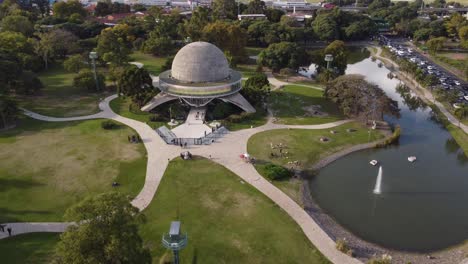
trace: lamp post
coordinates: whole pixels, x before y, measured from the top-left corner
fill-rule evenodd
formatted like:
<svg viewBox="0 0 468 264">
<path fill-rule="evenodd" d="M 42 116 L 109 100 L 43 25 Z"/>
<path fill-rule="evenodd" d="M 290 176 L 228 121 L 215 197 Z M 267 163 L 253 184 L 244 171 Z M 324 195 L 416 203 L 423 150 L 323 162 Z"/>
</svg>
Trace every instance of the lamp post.
<svg viewBox="0 0 468 264">
<path fill-rule="evenodd" d="M 333 60 L 333 55 L 331 54 L 326 54 L 324 59 L 327 63 L 327 70 L 329 70 L 330 66 L 330 64 Z"/>
<path fill-rule="evenodd" d="M 96 66 L 96 60 L 98 57 L 98 56 L 97 52 L 93 52 L 95 51 L 89 53 L 89 58 L 91 59 L 93 67 L 93 71 L 94 77 L 96 84 L 96 88 L 98 92 L 99 90 L 99 85 L 97 77 Z"/>
<path fill-rule="evenodd" d="M 174 264 L 179 264 L 179 251 L 186 247 L 188 239 L 188 238 L 187 234 L 182 234 L 181 231 L 181 222 L 179 221 L 172 221 L 171 224 L 169 233 L 162 236 L 162 245 L 166 248 L 173 251 L 174 257 Z"/>
</svg>

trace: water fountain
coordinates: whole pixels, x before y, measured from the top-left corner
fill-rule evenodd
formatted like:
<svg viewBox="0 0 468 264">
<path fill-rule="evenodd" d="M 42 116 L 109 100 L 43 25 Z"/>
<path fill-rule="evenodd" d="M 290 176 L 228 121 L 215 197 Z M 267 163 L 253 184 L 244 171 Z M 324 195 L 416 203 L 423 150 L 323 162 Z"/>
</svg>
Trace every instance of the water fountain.
<svg viewBox="0 0 468 264">
<path fill-rule="evenodd" d="M 379 167 L 378 175 L 376 181 L 375 187 L 373 191 L 374 194 L 381 194 L 381 190 L 382 174 L 382 166 Z"/>
</svg>

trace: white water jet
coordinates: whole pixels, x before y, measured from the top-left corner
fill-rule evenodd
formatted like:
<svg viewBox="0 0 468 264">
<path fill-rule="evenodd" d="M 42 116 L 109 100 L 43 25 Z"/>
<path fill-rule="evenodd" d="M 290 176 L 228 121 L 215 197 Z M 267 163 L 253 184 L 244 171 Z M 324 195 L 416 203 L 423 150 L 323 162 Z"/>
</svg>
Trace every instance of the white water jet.
<svg viewBox="0 0 468 264">
<path fill-rule="evenodd" d="M 375 187 L 373 191 L 374 194 L 381 194 L 381 190 L 382 174 L 383 174 L 382 170 L 382 166 L 379 167 L 378 175 L 376 181 Z"/>
</svg>

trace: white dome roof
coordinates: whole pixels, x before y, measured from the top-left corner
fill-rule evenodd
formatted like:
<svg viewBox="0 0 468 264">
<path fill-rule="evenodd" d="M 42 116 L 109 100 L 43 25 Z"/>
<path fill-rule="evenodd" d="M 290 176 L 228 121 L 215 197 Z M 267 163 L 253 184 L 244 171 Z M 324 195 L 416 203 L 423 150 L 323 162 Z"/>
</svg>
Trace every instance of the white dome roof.
<svg viewBox="0 0 468 264">
<path fill-rule="evenodd" d="M 229 77 L 230 73 L 228 62 L 223 52 L 219 48 L 212 44 L 205 42 L 193 42 L 183 47 L 176 55 L 172 64 L 171 74 L 173 78 L 181 82 L 196 82 L 194 83 L 203 82 L 216 82 L 221 81 Z"/>
</svg>

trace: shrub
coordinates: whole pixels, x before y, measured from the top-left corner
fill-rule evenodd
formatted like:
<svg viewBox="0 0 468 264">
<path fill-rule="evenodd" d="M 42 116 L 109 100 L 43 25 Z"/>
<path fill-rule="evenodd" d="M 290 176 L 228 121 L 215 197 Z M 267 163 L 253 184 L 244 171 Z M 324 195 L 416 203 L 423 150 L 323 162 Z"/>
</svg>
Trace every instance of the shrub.
<svg viewBox="0 0 468 264">
<path fill-rule="evenodd" d="M 77 76 L 74 77 L 73 81 L 73 85 L 77 87 L 82 89 L 86 89 L 89 91 L 96 91 L 101 90 L 106 87 L 105 86 L 104 77 L 103 75 L 98 73 L 97 75 L 98 83 L 99 87 L 96 87 L 96 82 L 94 79 L 94 75 L 92 71 L 85 69 L 84 69 L 79 72 Z"/>
<path fill-rule="evenodd" d="M 118 124 L 112 121 L 108 120 L 101 122 L 101 127 L 104 129 L 109 130 L 118 128 L 119 126 Z"/>
<path fill-rule="evenodd" d="M 384 254 L 380 257 L 382 258 L 373 258 L 371 259 L 366 263 L 371 264 L 391 264 L 392 257 L 390 255 Z"/>
<path fill-rule="evenodd" d="M 337 249 L 342 252 L 346 254 L 350 249 L 348 245 L 347 244 L 346 240 L 342 239 L 338 239 L 336 242 L 336 249 Z"/>
<path fill-rule="evenodd" d="M 384 141 L 376 144 L 376 147 L 381 148 L 398 142 L 399 138 L 401 134 L 401 129 L 400 125 L 397 125 L 394 130 L 393 134 Z"/>
<path fill-rule="evenodd" d="M 264 167 L 265 171 L 265 175 L 268 179 L 273 180 L 279 180 L 283 179 L 288 178 L 291 176 L 291 173 L 285 168 L 281 166 L 275 164 L 269 163 L 271 164 L 268 164 Z"/>
</svg>

